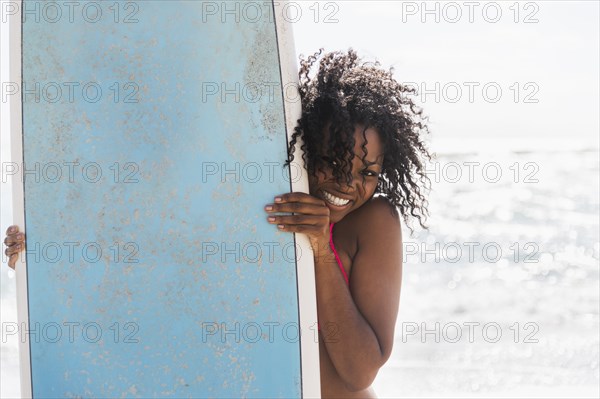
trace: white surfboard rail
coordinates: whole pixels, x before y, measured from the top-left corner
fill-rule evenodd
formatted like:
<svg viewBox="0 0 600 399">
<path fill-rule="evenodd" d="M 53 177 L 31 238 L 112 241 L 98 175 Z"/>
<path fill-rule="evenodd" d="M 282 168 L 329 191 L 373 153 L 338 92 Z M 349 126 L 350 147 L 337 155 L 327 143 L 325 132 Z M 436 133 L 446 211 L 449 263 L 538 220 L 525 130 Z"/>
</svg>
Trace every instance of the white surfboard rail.
<svg viewBox="0 0 600 399">
<path fill-rule="evenodd" d="M 319 346 L 318 340 L 314 338 L 317 319 L 316 294 L 314 267 L 314 260 L 312 256 L 306 256 L 313 253 L 308 238 L 303 234 L 296 234 L 296 244 L 304 256 L 300 256 L 297 260 L 298 289 L 300 314 L 302 377 L 303 394 L 305 398 L 321 397 L 320 386 Z M 285 112 L 286 128 L 289 142 L 297 122 L 301 115 L 301 105 L 298 90 L 298 71 L 293 34 L 291 23 L 284 18 L 287 1 L 274 1 L 274 11 L 281 70 L 281 78 Z M 295 147 L 295 155 L 291 170 L 300 170 L 304 173 L 308 173 L 298 161 L 302 159 L 302 153 L 301 149 L 302 141 L 298 140 Z M 310 192 L 306 179 L 291 179 L 292 191 Z"/>
<path fill-rule="evenodd" d="M 18 93 L 11 95 L 8 101 L 10 109 L 10 118 L 9 125 L 11 141 L 11 161 L 17 163 L 20 171 L 23 165 L 22 104 L 22 93 L 20 89 L 22 82 L 22 38 L 21 34 L 22 0 L 9 2 L 10 11 L 5 14 L 7 20 L 9 32 L 9 78 L 11 83 L 18 85 L 19 89 Z M 22 333 L 29 331 L 27 276 L 27 269 L 26 258 L 23 251 L 17 260 L 16 271 L 17 310 L 19 331 L 19 353 L 21 398 L 32 398 L 30 351 L 29 339 L 22 339 L 28 335 Z M 13 224 L 18 225 L 22 231 L 25 224 L 24 191 L 24 182 L 21 173 L 12 174 L 12 196 Z M 7 7 L 4 3 L 3 10 Z"/>
</svg>

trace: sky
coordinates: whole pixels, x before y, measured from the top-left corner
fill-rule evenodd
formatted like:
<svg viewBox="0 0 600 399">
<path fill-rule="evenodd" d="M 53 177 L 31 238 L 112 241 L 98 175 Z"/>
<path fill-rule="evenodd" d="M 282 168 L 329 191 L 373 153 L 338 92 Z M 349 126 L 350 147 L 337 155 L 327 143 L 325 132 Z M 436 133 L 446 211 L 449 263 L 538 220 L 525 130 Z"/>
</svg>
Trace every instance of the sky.
<svg viewBox="0 0 600 399">
<path fill-rule="evenodd" d="M 464 2 L 426 2 L 382 1 L 359 1 L 321 2 L 319 16 L 313 1 L 305 2 L 302 17 L 293 24 L 297 53 L 310 54 L 322 46 L 327 50 L 341 50 L 352 47 L 369 59 L 377 59 L 386 67 L 395 66 L 397 81 L 414 83 L 431 94 L 418 98 L 432 123 L 434 138 L 470 137 L 503 138 L 530 136 L 541 138 L 599 137 L 599 3 L 595 1 L 476 2 L 470 7 Z"/>
</svg>

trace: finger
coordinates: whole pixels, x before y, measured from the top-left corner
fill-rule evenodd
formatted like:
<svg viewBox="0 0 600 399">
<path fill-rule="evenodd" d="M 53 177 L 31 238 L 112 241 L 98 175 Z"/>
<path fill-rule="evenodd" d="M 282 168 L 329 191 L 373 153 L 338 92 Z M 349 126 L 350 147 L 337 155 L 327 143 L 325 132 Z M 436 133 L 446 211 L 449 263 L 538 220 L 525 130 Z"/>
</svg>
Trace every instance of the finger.
<svg viewBox="0 0 600 399">
<path fill-rule="evenodd" d="M 18 233 L 14 234 L 9 235 L 5 238 L 4 243 L 5 244 L 9 246 L 15 244 L 15 243 L 19 243 L 24 241 L 24 234 L 22 233 Z"/>
<path fill-rule="evenodd" d="M 308 215 L 280 215 L 276 216 L 272 215 L 268 218 L 269 223 L 275 224 L 294 225 L 326 225 L 328 221 L 328 217 Z"/>
<path fill-rule="evenodd" d="M 19 230 L 18 226 L 16 225 L 12 225 L 10 226 L 9 226 L 6 232 L 6 235 L 10 235 L 18 232 Z"/>
<path fill-rule="evenodd" d="M 303 233 L 309 235 L 317 233 L 320 231 L 320 228 L 314 225 L 300 224 L 277 224 L 278 230 L 283 231 L 295 233 Z"/>
<path fill-rule="evenodd" d="M 14 254 L 9 257 L 8 266 L 12 268 L 13 269 L 15 269 L 15 266 L 18 258 L 18 254 Z"/>
<path fill-rule="evenodd" d="M 5 254 L 8 256 L 18 253 L 22 250 L 23 246 L 21 244 L 17 244 L 9 247 L 5 250 Z"/>
<path fill-rule="evenodd" d="M 310 204 L 299 202 L 289 202 L 285 203 L 279 203 L 269 204 L 264 208 L 268 212 L 284 212 L 297 213 L 319 215 L 328 216 L 330 212 L 328 207 L 323 203 L 322 205 L 318 204 Z"/>
<path fill-rule="evenodd" d="M 276 196 L 275 203 L 296 202 L 302 202 L 316 204 L 324 203 L 324 201 L 309 194 L 301 192 L 293 192 L 291 193 L 287 193 Z M 277 197 L 281 198 L 281 201 L 277 201 Z"/>
</svg>

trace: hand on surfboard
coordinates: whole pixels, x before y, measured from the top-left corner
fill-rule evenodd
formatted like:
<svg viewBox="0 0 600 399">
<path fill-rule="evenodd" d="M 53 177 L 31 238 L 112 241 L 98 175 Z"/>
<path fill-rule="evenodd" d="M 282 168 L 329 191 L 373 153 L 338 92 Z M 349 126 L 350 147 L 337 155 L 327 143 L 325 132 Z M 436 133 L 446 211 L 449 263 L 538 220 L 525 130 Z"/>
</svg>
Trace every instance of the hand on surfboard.
<svg viewBox="0 0 600 399">
<path fill-rule="evenodd" d="M 20 232 L 18 226 L 14 225 L 8 228 L 6 234 L 6 238 L 4 239 L 4 243 L 7 247 L 5 253 L 9 258 L 8 262 L 8 266 L 15 269 L 16 262 L 18 258 L 18 254 L 25 249 L 25 237 L 24 233 Z"/>
<path fill-rule="evenodd" d="M 281 231 L 307 234 L 313 251 L 317 251 L 321 248 L 328 248 L 329 244 L 329 233 L 330 213 L 329 209 L 323 200 L 302 192 L 293 192 L 279 195 L 275 197 L 274 202 L 265 206 L 265 211 L 270 215 L 266 218 L 269 223 L 277 225 L 278 229 Z M 275 215 L 275 213 L 291 213 L 288 215 Z"/>
</svg>

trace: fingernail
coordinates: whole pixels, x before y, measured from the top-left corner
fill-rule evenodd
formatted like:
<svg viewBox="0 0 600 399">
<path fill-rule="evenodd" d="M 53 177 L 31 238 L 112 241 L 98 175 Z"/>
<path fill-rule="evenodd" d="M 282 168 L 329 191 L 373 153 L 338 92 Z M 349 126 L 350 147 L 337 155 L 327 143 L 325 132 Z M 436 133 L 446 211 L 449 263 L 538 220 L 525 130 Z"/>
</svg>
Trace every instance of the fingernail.
<svg viewBox="0 0 600 399">
<path fill-rule="evenodd" d="M 273 222 L 275 221 L 275 217 L 268 217 L 268 219 L 267 217 L 268 221 Z"/>
<path fill-rule="evenodd" d="M 281 202 L 282 200 L 282 198 L 280 197 L 275 197 L 274 200 L 276 202 Z"/>
<path fill-rule="evenodd" d="M 279 229 L 283 229 L 285 226 L 281 224 L 279 225 L 278 226 Z"/>
<path fill-rule="evenodd" d="M 265 210 L 269 211 L 273 209 L 274 208 L 270 205 L 266 205 L 268 206 L 265 206 Z"/>
</svg>

